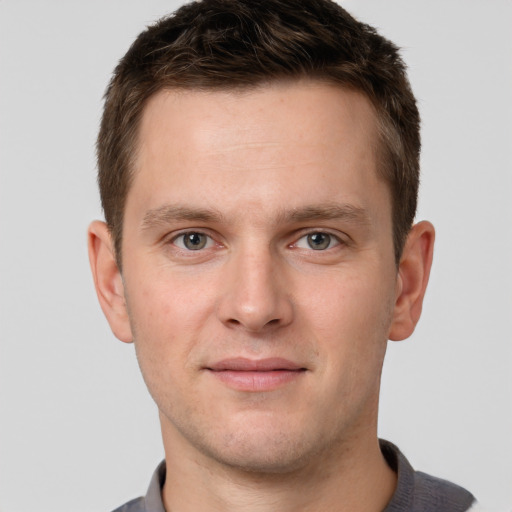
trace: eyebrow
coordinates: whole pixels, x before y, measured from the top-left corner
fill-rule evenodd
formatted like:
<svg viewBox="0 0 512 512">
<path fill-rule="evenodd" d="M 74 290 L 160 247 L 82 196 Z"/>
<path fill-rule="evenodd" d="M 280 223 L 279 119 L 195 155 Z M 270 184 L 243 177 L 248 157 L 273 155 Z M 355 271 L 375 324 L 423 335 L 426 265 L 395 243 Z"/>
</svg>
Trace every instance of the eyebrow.
<svg viewBox="0 0 512 512">
<path fill-rule="evenodd" d="M 144 216 L 141 226 L 142 230 L 147 230 L 157 226 L 169 224 L 178 221 L 193 221 L 209 223 L 222 221 L 223 215 L 216 210 L 212 209 L 193 208 L 177 205 L 164 205 L 154 209 L 148 210 Z"/>
<path fill-rule="evenodd" d="M 370 220 L 367 211 L 363 208 L 354 205 L 346 204 L 326 204 L 312 205 L 280 211 L 276 217 L 275 224 L 280 224 L 326 220 L 341 220 L 360 225 L 369 226 Z M 143 231 L 178 221 L 189 221 L 207 223 L 222 223 L 226 217 L 216 209 L 190 207 L 182 205 L 164 205 L 154 209 L 148 210 L 144 216 L 141 226 Z"/>
<path fill-rule="evenodd" d="M 335 204 L 329 204 L 313 205 L 295 209 L 288 213 L 283 213 L 283 220 L 299 222 L 322 220 L 345 220 L 354 223 L 365 225 L 370 225 L 369 215 L 365 209 L 354 205 L 346 204 Z"/>
</svg>

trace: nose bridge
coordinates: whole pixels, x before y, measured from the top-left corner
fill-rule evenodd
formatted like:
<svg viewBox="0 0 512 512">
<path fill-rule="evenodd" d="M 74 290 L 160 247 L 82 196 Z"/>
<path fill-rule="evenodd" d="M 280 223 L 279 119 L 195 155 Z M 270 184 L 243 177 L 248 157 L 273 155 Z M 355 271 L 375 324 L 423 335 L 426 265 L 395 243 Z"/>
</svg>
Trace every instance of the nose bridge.
<svg viewBox="0 0 512 512">
<path fill-rule="evenodd" d="M 266 328 L 285 325 L 291 321 L 292 313 L 292 305 L 284 281 L 280 259 L 268 244 L 260 240 L 254 240 L 234 250 L 226 269 L 225 280 L 219 309 L 222 321 L 234 325 L 244 326 L 247 330 L 256 332 Z"/>
</svg>

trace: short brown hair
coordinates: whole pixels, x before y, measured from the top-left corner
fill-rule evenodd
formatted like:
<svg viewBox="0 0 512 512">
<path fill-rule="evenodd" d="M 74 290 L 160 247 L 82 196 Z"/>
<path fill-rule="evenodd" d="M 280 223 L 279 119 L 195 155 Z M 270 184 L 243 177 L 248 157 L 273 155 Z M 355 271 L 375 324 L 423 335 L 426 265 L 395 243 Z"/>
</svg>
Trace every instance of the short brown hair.
<svg viewBox="0 0 512 512">
<path fill-rule="evenodd" d="M 140 34 L 117 66 L 106 93 L 104 111 L 97 143 L 100 194 L 106 220 L 112 235 L 118 263 L 121 264 L 122 229 L 125 204 L 133 174 L 133 163 L 137 147 L 137 135 L 142 113 L 147 100 L 158 91 L 167 88 L 180 88 L 204 90 L 249 89 L 273 81 L 310 78 L 358 90 L 367 96 L 376 110 L 380 131 L 379 172 L 391 189 L 394 252 L 398 264 L 405 240 L 415 216 L 419 181 L 420 121 L 417 106 L 406 75 L 406 69 L 395 45 L 378 34 L 375 29 L 356 20 L 337 4 L 328 0 L 203 0 L 185 5 L 169 16 L 161 19 Z"/>
</svg>

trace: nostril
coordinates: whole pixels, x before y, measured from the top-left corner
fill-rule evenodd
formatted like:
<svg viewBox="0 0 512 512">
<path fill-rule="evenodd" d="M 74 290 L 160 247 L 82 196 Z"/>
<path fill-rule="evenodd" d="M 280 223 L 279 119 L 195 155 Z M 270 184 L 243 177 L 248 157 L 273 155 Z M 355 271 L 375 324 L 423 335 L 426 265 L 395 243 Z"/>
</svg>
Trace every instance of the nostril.
<svg viewBox="0 0 512 512">
<path fill-rule="evenodd" d="M 255 332 L 263 329 L 265 330 L 271 328 L 277 328 L 281 323 L 281 319 L 277 318 L 272 319 L 266 322 L 258 323 L 253 323 L 249 321 L 245 321 L 239 320 L 235 318 L 231 318 L 226 321 L 226 325 L 236 328 L 243 326 L 249 330 Z"/>
</svg>

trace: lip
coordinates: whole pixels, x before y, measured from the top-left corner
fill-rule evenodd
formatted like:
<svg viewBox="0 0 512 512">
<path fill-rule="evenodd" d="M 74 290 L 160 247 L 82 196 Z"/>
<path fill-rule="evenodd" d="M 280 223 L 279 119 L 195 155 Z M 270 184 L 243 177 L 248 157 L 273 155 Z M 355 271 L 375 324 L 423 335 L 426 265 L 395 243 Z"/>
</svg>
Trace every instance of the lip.
<svg viewBox="0 0 512 512">
<path fill-rule="evenodd" d="M 256 392 L 269 391 L 276 389 L 300 379 L 306 371 L 305 367 L 284 358 L 270 358 L 255 360 L 240 357 L 221 360 L 204 368 L 211 374 L 230 388 L 240 391 Z"/>
<path fill-rule="evenodd" d="M 269 358 L 256 360 L 240 357 L 223 359 L 208 366 L 207 369 L 214 371 L 245 371 L 262 372 L 284 370 L 295 371 L 305 369 L 305 368 L 298 364 L 284 358 Z"/>
</svg>

